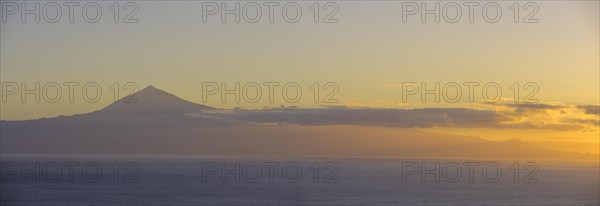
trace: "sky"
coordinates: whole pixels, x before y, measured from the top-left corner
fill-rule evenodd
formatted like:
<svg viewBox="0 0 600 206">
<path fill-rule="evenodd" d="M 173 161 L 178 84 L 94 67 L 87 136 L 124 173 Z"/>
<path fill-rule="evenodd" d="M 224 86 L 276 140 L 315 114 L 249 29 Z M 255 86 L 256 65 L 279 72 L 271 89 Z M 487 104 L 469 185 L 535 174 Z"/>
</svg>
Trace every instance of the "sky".
<svg viewBox="0 0 600 206">
<path fill-rule="evenodd" d="M 64 7 L 61 21 L 53 23 L 20 22 L 20 15 L 7 15 L 4 5 L 0 33 L 0 77 L 3 92 L 0 120 L 21 120 L 84 113 L 100 109 L 117 99 L 149 85 L 165 90 L 190 101 L 220 108 L 260 109 L 266 107 L 330 108 L 335 107 L 393 109 L 438 108 L 461 108 L 490 111 L 510 119 L 504 123 L 530 123 L 531 127 L 515 127 L 503 128 L 496 126 L 436 125 L 420 128 L 428 131 L 475 136 L 495 140 L 519 138 L 553 149 L 598 153 L 598 115 L 585 111 L 586 106 L 600 104 L 599 2 L 595 1 L 541 1 L 530 7 L 520 3 L 519 23 L 514 22 L 513 2 L 499 2 L 502 12 L 501 20 L 495 23 L 485 22 L 480 6 L 475 9 L 473 24 L 468 21 L 466 7 L 462 6 L 462 19 L 456 23 L 427 21 L 423 23 L 418 15 L 407 16 L 407 21 L 403 23 L 403 1 L 342 1 L 325 8 L 326 2 L 320 2 L 319 24 L 314 22 L 313 2 L 299 2 L 303 18 L 295 23 L 287 23 L 281 14 L 281 6 L 275 8 L 274 23 L 267 21 L 266 7 L 262 7 L 262 19 L 256 23 L 246 22 L 234 23 L 230 15 L 228 23 L 222 23 L 218 15 L 209 16 L 204 24 L 202 1 L 149 1 L 127 8 L 121 1 L 118 24 L 114 22 L 110 2 L 99 2 L 103 16 L 97 23 L 88 23 L 82 18 L 80 6 L 75 9 L 74 22 L 69 24 Z M 34 88 L 36 81 L 41 84 L 75 82 L 81 85 L 74 90 L 74 102 L 68 102 L 66 87 L 62 87 L 63 94 L 56 103 L 33 101 L 32 94 L 22 103 L 19 94 L 6 96 L 8 84 Z M 462 87 L 462 98 L 459 102 L 433 101 L 431 94 L 424 103 L 418 94 L 410 96 L 403 102 L 404 82 L 424 83 L 432 89 L 437 81 L 443 86 L 455 82 Z M 209 84 L 234 88 L 237 81 L 242 86 L 255 82 L 262 86 L 262 98 L 256 102 L 242 100 L 237 103 L 231 95 L 223 102 L 218 94 L 203 97 L 207 92 L 203 86 Z M 298 102 L 286 101 L 281 89 L 276 91 L 272 103 L 266 96 L 269 92 L 263 83 L 279 82 L 279 89 L 287 84 L 296 83 L 302 88 L 302 96 Z M 102 97 L 95 103 L 84 101 L 81 86 L 95 81 L 103 90 Z M 495 82 L 502 90 L 501 99 L 490 105 L 483 97 L 481 86 Z M 466 82 L 480 83 L 474 91 L 474 101 L 468 101 Z M 519 106 L 528 94 L 533 94 L 528 100 L 537 100 L 535 108 Z M 133 17 L 138 23 L 122 23 L 135 6 L 138 10 Z M 329 19 L 338 19 L 337 23 L 321 22 L 335 7 L 338 11 Z M 523 23 L 523 19 L 537 8 L 531 19 L 537 19 L 538 23 Z M 546 125 L 577 125 L 571 129 L 554 129 Z M 519 83 L 519 97 L 515 103 L 513 84 Z M 314 102 L 315 82 L 319 85 L 318 101 Z M 116 97 L 113 86 L 116 82 L 119 93 Z"/>
</svg>

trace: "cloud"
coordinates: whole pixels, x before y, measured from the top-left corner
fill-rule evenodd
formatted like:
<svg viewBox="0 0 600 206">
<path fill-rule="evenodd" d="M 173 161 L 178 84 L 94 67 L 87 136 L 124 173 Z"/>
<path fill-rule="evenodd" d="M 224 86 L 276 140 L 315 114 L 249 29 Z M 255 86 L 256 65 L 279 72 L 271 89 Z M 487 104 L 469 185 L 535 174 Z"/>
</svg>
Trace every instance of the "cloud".
<svg viewBox="0 0 600 206">
<path fill-rule="evenodd" d="M 486 103 L 486 104 L 495 106 L 499 107 L 508 108 L 507 114 L 509 112 L 516 116 L 521 116 L 535 114 L 544 114 L 548 115 L 552 111 L 561 111 L 566 109 L 570 109 L 572 106 L 560 104 L 535 103 L 503 103 L 500 102 L 496 103 Z"/>
<path fill-rule="evenodd" d="M 374 126 L 402 128 L 422 128 L 441 127 L 474 128 L 529 129 L 546 129 L 563 131 L 568 130 L 580 130 L 586 127 L 581 124 L 590 124 L 590 121 L 580 121 L 575 118 L 567 122 L 535 121 L 528 121 L 526 117 L 519 116 L 515 113 L 495 110 L 488 110 L 464 108 L 429 108 L 407 109 L 375 108 L 325 107 L 327 108 L 275 108 L 255 110 L 246 110 L 240 109 L 220 111 L 207 111 L 194 115 L 206 118 L 211 118 L 223 120 L 256 124 L 271 124 L 316 126 L 339 125 Z M 509 107 L 531 110 L 537 110 L 566 108 L 568 106 L 556 106 L 540 104 L 535 104 L 527 106 L 510 104 Z"/>
<path fill-rule="evenodd" d="M 489 126 L 493 128 L 512 129 L 544 129 L 560 131 L 578 131 L 586 128 L 585 127 L 585 126 L 580 124 L 566 123 L 556 123 L 536 122 L 538 123 L 530 122 L 522 122 L 520 123 L 509 123 L 503 124 L 491 125 Z M 588 123 L 590 122 L 580 121 L 577 118 L 576 123 Z"/>
<path fill-rule="evenodd" d="M 566 108 L 569 106 L 563 105 L 556 105 L 540 103 L 534 103 L 518 104 L 513 103 L 509 104 L 504 104 L 504 106 L 510 107 L 518 109 L 529 110 L 534 110 L 553 109 L 559 109 Z"/>
<path fill-rule="evenodd" d="M 495 113 L 489 111 L 462 109 L 439 109 L 435 108 L 417 109 L 380 109 L 362 108 L 358 109 L 339 107 L 334 108 L 314 109 L 291 109 L 287 108 L 281 109 L 255 110 L 245 110 L 234 113 L 236 119 L 249 122 L 294 124 L 301 125 L 350 125 L 373 126 L 412 128 L 417 127 L 422 128 L 427 127 L 460 125 L 470 127 L 492 123 L 498 121 Z"/>
<path fill-rule="evenodd" d="M 586 112 L 585 113 L 585 114 L 594 115 L 599 115 L 600 117 L 600 106 L 596 105 L 580 105 L 576 107 Z"/>
</svg>

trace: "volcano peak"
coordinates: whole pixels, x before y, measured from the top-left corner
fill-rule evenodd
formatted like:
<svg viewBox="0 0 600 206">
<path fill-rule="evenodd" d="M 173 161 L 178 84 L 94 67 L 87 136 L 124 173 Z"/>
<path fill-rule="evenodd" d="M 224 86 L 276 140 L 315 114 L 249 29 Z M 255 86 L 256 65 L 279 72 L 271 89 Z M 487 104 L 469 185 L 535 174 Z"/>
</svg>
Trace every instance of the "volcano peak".
<svg viewBox="0 0 600 206">
<path fill-rule="evenodd" d="M 190 113 L 208 109 L 212 109 L 212 107 L 187 101 L 172 94 L 157 88 L 151 85 L 149 85 L 143 89 L 124 97 L 102 109 L 101 112 L 116 112 L 120 113 L 137 112 L 172 112 L 180 114 L 183 113 Z"/>
</svg>

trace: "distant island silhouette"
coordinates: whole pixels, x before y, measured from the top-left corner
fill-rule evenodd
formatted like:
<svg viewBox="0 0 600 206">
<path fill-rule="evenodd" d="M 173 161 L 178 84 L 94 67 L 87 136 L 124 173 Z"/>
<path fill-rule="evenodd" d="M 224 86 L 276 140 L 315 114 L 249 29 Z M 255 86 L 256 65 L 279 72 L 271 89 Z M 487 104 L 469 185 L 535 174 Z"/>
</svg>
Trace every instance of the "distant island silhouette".
<svg viewBox="0 0 600 206">
<path fill-rule="evenodd" d="M 220 109 L 188 101 L 149 85 L 133 95 L 138 102 L 134 103 L 115 102 L 100 110 L 84 114 L 20 121 L 0 121 L 1 154 L 187 154 L 244 155 L 352 156 L 415 157 L 501 158 L 586 159 L 597 159 L 597 155 L 557 151 L 540 148 L 518 139 L 502 142 L 485 140 L 477 137 L 424 132 L 413 128 L 398 126 L 361 125 L 364 121 L 352 122 L 348 120 L 316 118 L 309 115 L 313 110 L 296 110 L 277 116 L 258 116 L 262 111 L 236 114 L 235 118 L 226 118 L 220 114 L 234 113 L 233 110 Z M 272 124 L 275 120 L 288 122 Z"/>
</svg>

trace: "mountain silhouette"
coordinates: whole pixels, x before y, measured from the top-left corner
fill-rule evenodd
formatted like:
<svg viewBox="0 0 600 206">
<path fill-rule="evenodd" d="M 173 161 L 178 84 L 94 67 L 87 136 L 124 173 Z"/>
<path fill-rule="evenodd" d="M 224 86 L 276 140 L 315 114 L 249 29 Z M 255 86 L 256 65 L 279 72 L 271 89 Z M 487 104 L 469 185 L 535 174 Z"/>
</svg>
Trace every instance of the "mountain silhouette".
<svg viewBox="0 0 600 206">
<path fill-rule="evenodd" d="M 54 154 L 213 154 L 236 155 L 299 155 L 344 156 L 456 157 L 471 158 L 539 158 L 598 159 L 595 155 L 555 151 L 536 147 L 518 139 L 514 139 L 504 142 L 491 141 L 472 136 L 467 136 L 433 133 L 410 129 L 361 126 L 312 126 L 290 125 L 264 125 L 247 122 L 239 122 L 202 116 L 214 112 L 232 112 L 191 102 L 151 86 L 149 86 L 100 110 L 84 114 L 23 121 L 0 121 L 0 153 L 5 154 L 37 154 L 41 153 Z"/>
<path fill-rule="evenodd" d="M 109 105 L 101 110 L 99 111 L 104 113 L 123 114 L 139 113 L 142 114 L 154 113 L 155 114 L 160 113 L 165 114 L 184 114 L 213 109 L 212 107 L 194 103 L 180 98 L 150 85 L 136 93 L 127 96 Z"/>
</svg>

